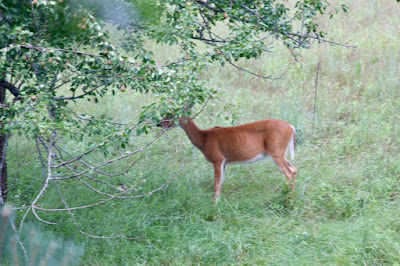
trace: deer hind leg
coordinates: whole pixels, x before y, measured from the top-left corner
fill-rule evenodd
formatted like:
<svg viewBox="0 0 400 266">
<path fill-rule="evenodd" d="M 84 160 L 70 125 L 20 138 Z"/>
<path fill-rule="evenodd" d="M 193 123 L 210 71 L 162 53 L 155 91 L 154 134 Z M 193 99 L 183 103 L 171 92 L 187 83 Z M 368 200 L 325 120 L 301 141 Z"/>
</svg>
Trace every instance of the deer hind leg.
<svg viewBox="0 0 400 266">
<path fill-rule="evenodd" d="M 213 164 L 214 168 L 215 180 L 214 179 L 215 185 L 215 190 L 214 199 L 214 203 L 217 204 L 218 200 L 221 195 L 221 190 L 224 177 L 225 168 L 225 164 L 223 160 L 222 162 L 218 162 Z"/>
<path fill-rule="evenodd" d="M 285 175 L 287 184 L 291 187 L 292 191 L 294 191 L 295 187 L 295 178 L 297 173 L 297 169 L 292 165 L 285 159 L 284 155 L 271 155 L 271 158 L 272 160 L 282 172 Z"/>
</svg>

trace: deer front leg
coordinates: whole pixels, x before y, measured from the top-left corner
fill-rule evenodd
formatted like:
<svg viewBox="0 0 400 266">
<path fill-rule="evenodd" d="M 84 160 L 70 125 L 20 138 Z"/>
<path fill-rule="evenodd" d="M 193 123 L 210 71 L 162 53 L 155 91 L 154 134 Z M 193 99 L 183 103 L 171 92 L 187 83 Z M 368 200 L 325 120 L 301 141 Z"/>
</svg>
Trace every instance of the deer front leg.
<svg viewBox="0 0 400 266">
<path fill-rule="evenodd" d="M 215 185 L 215 189 L 214 202 L 216 205 L 221 194 L 221 190 L 224 177 L 224 171 L 225 167 L 224 162 L 216 162 L 218 163 L 213 163 L 214 168 L 215 180 L 214 179 Z"/>
</svg>

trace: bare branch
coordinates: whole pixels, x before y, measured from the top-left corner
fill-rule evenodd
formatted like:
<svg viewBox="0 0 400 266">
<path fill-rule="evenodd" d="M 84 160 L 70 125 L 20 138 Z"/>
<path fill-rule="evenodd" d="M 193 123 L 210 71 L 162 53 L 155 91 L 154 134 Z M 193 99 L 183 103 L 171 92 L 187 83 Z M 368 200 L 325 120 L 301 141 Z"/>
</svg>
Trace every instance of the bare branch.
<svg viewBox="0 0 400 266">
<path fill-rule="evenodd" d="M 76 157 L 75 157 L 63 148 L 57 145 L 56 148 L 62 151 L 68 155 L 73 158 L 73 159 L 67 162 L 65 162 L 57 166 L 57 168 L 62 165 L 62 166 L 66 166 L 65 165 L 75 161 L 78 161 L 87 167 L 92 168 L 94 168 L 93 167 L 81 159 L 82 157 L 82 155 L 80 155 L 80 158 Z M 128 172 L 143 156 L 143 155 L 136 160 L 132 162 L 132 163 L 127 169 L 120 173 L 114 174 L 110 174 L 103 171 L 101 171 L 97 169 L 92 169 L 95 171 L 100 174 L 110 177 L 113 177 L 122 175 Z"/>
<path fill-rule="evenodd" d="M 72 81 L 68 80 L 64 82 L 63 82 L 56 86 L 51 88 L 53 90 L 55 90 L 60 87 Z M 54 83 L 58 82 L 60 80 L 56 80 Z M 70 74 L 69 76 L 71 76 Z"/>
<path fill-rule="evenodd" d="M 26 211 L 20 222 L 19 228 L 19 232 L 23 231 L 22 230 L 23 225 L 26 218 L 30 211 L 31 211 L 32 207 L 30 206 L 26 206 L 18 208 L 13 208 L 14 210 L 18 210 L 26 208 L 28 209 Z"/>
<path fill-rule="evenodd" d="M 119 136 L 114 136 L 114 137 L 107 141 L 104 141 L 100 144 L 88 150 L 80 155 L 76 157 L 73 156 L 67 152 L 63 148 L 58 145 L 56 145 L 56 148 L 60 149 L 64 152 L 68 154 L 69 156 L 73 158 L 73 159 L 70 160 L 54 166 L 51 167 L 54 168 L 58 168 L 77 161 L 78 160 L 79 160 L 85 156 L 98 149 L 104 146 L 121 137 L 121 136 L 117 135 Z M 87 165 L 90 167 L 92 166 Z"/>
<path fill-rule="evenodd" d="M 27 251 L 24 244 L 23 243 L 20 238 L 14 222 L 11 218 L 9 221 L 10 221 L 12 228 L 14 232 L 15 237 L 20 247 L 23 252 L 25 260 L 27 263 L 29 262 L 29 258 L 27 252 Z"/>
<path fill-rule="evenodd" d="M 57 224 L 52 222 L 46 221 L 39 217 L 39 216 L 36 212 L 36 206 L 35 206 L 38 200 L 40 199 L 44 192 L 49 186 L 49 181 L 52 179 L 51 164 L 53 156 L 52 155 L 52 149 L 55 139 L 56 135 L 56 131 L 53 131 L 50 138 L 49 145 L 47 150 L 48 152 L 47 175 L 46 179 L 42 188 L 32 203 L 30 207 L 27 211 L 28 213 L 31 209 L 36 218 L 42 222 L 49 224 Z M 22 227 L 22 223 L 20 229 L 20 231 Z"/>
<path fill-rule="evenodd" d="M 110 160 L 100 164 L 96 166 L 93 166 L 86 170 L 71 176 L 67 177 L 56 178 L 52 178 L 52 180 L 60 180 L 69 179 L 83 175 L 87 173 L 91 170 L 94 170 L 105 165 L 107 165 L 119 160 L 123 159 L 139 152 L 145 149 L 153 143 L 158 139 L 164 134 L 164 131 L 163 131 L 159 134 L 148 143 L 142 147 L 138 149 L 125 154 L 121 156 Z"/>
<path fill-rule="evenodd" d="M 76 51 L 64 49 L 54 48 L 50 48 L 40 47 L 28 45 L 19 45 L 21 48 L 32 49 L 39 51 L 39 52 L 43 52 L 47 50 L 48 49 L 64 52 L 71 53 L 86 55 L 91 56 L 99 57 L 101 55 L 96 54 L 86 53 L 87 52 Z"/>
<path fill-rule="evenodd" d="M 38 136 L 36 136 L 35 139 L 36 147 L 39 157 L 40 162 L 42 167 L 42 172 L 43 180 L 47 179 L 46 178 L 46 168 L 44 160 L 39 146 Z"/>
<path fill-rule="evenodd" d="M 97 202 L 92 204 L 81 206 L 68 208 L 60 209 L 49 209 L 36 206 L 33 206 L 34 209 L 38 209 L 39 210 L 51 212 L 52 211 L 62 211 L 75 210 L 88 208 L 103 204 L 108 202 L 112 200 L 117 197 L 117 196 L 128 192 L 124 191 L 118 194 L 108 198 L 108 199 Z"/>
<path fill-rule="evenodd" d="M 181 64 L 181 63 L 193 60 L 193 58 L 184 58 L 177 61 L 173 62 L 172 62 L 159 66 L 160 67 L 166 67 L 174 65 Z"/>
<path fill-rule="evenodd" d="M 356 48 L 356 46 L 348 45 L 331 41 L 321 38 L 320 37 L 307 34 L 303 35 L 303 34 L 294 33 L 290 33 L 288 34 L 284 34 L 284 36 L 300 44 L 306 39 L 308 38 L 317 40 L 321 42 L 329 43 L 333 45 L 344 46 L 342 47 L 352 48 Z M 257 12 L 246 6 L 242 4 L 240 6 L 246 11 L 252 14 L 258 18 L 262 21 L 265 22 L 265 20 L 263 16 L 262 16 Z M 274 28 L 269 30 L 273 31 L 271 32 L 281 33 L 278 28 Z M 298 41 L 292 38 L 291 36 L 293 36 L 298 37 L 302 39 L 302 41 Z M 239 3 L 235 0 L 231 0 L 234 2 L 238 4 Z"/>
<path fill-rule="evenodd" d="M 220 40 L 220 41 L 214 39 L 208 40 L 203 38 L 202 40 L 208 41 L 211 42 L 228 42 L 227 40 L 223 38 L 211 31 L 212 30 L 207 27 L 207 26 L 200 23 L 197 23 L 200 27 L 208 31 L 210 36 L 214 36 Z M 233 43 L 237 43 L 235 42 L 233 41 Z M 200 38 L 199 40 L 201 40 Z"/>
<path fill-rule="evenodd" d="M 357 48 L 357 46 L 344 44 L 343 43 L 339 43 L 332 41 L 320 38 L 320 37 L 307 34 L 304 35 L 296 33 L 288 33 L 290 34 L 286 35 L 287 37 L 290 36 L 295 36 L 304 39 L 308 39 L 306 38 L 318 40 L 320 42 L 328 43 L 333 45 L 342 46 L 348 48 Z M 292 37 L 291 39 L 293 40 Z M 297 40 L 296 42 L 298 42 Z"/>
<path fill-rule="evenodd" d="M 243 68 L 235 64 L 230 60 L 227 60 L 229 64 L 230 63 L 233 66 L 239 70 L 244 71 L 252 75 L 262 78 L 266 79 L 277 80 L 282 79 L 282 77 L 276 78 L 274 78 L 270 76 L 266 76 L 258 74 Z"/>
<path fill-rule="evenodd" d="M 195 2 L 201 5 L 202 6 L 206 7 L 206 8 L 215 12 L 221 13 L 225 12 L 224 10 L 216 8 L 212 6 L 207 3 L 209 1 L 205 0 L 196 0 Z"/>
<path fill-rule="evenodd" d="M 107 121 L 98 120 L 92 117 L 91 118 L 87 118 L 77 114 L 70 109 L 68 108 L 76 118 L 87 121 L 94 121 L 102 123 L 116 125 L 124 126 L 133 125 L 129 123 L 123 123 Z M 139 125 L 137 124 L 133 124 L 134 127 L 136 127 Z"/>
<path fill-rule="evenodd" d="M 99 201 L 95 203 L 87 205 L 75 207 L 64 208 L 54 209 L 44 208 L 36 206 L 33 206 L 33 208 L 44 211 L 52 212 L 59 211 L 66 211 L 82 209 L 89 208 L 103 204 L 108 202 L 114 199 L 135 189 L 136 188 L 132 188 L 121 192 L 117 194 L 112 196 L 105 200 Z M 184 166 L 182 166 L 180 170 L 166 182 L 164 184 L 157 188 L 149 192 L 140 195 L 130 196 L 129 198 L 133 199 L 134 198 L 138 198 L 142 197 L 149 196 L 161 190 L 169 184 L 184 168 Z"/>
<path fill-rule="evenodd" d="M 64 97 L 53 97 L 53 99 L 58 100 L 71 100 L 75 99 L 82 98 L 87 95 L 91 93 L 96 90 L 102 86 L 104 86 L 104 84 L 99 84 L 101 85 L 98 85 L 84 93 L 78 96 Z"/>
<path fill-rule="evenodd" d="M 70 216 L 74 224 L 80 233 L 88 237 L 99 239 L 108 239 L 123 238 L 132 240 L 137 239 L 142 237 L 126 237 L 125 235 L 121 234 L 114 236 L 98 236 L 86 233 L 81 229 L 76 220 L 74 214 L 68 206 L 68 205 L 59 188 L 57 184 L 55 184 L 57 191 L 66 209 L 67 209 Z"/>
</svg>

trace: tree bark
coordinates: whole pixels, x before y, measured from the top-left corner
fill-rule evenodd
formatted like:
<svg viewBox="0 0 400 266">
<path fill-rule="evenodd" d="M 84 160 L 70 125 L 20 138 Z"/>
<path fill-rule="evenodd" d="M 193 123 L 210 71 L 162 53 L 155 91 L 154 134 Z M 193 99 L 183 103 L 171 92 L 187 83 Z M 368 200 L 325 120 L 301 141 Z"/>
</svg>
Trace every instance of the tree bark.
<svg viewBox="0 0 400 266">
<path fill-rule="evenodd" d="M 6 160 L 7 140 L 8 140 L 7 135 L 1 133 L 0 138 L 0 188 L 0 206 L 4 204 L 6 200 L 7 194 L 7 167 Z"/>
<path fill-rule="evenodd" d="M 6 155 L 7 147 L 8 135 L 2 132 L 3 126 L 3 125 L 0 120 L 0 205 L 3 205 L 5 203 L 7 194 L 7 172 Z M 5 99 L 6 93 L 6 89 L 0 82 L 0 112 L 4 112 Z"/>
</svg>

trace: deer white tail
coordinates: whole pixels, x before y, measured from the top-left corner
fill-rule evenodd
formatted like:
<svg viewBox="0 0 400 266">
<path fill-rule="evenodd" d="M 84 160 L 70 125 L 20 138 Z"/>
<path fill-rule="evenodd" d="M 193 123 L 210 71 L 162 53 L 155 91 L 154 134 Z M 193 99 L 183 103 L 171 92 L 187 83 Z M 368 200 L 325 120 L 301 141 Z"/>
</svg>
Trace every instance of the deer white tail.
<svg viewBox="0 0 400 266">
<path fill-rule="evenodd" d="M 290 152 L 289 153 L 291 157 L 293 161 L 294 160 L 295 154 L 295 139 L 296 131 L 294 127 L 294 126 L 291 125 L 292 129 L 293 129 L 293 133 L 291 137 L 291 139 L 286 149 L 286 152 Z"/>
</svg>

